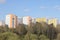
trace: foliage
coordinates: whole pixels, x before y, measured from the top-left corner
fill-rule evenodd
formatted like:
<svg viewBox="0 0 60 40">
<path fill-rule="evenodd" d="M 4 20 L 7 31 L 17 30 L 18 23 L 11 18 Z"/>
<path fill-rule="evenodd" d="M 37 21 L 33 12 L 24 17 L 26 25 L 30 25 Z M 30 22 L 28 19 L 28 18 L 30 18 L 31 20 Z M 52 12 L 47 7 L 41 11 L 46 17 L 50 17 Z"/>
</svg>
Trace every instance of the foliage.
<svg viewBox="0 0 60 40">
<path fill-rule="evenodd" d="M 23 35 L 27 33 L 27 31 L 23 24 L 20 25 L 19 24 L 17 28 L 16 26 L 16 33 L 20 35 Z"/>
<path fill-rule="evenodd" d="M 0 40 L 19 40 L 19 39 L 18 35 L 15 34 L 10 32 L 7 32 L 0 34 Z"/>
<path fill-rule="evenodd" d="M 38 40 L 38 39 L 37 35 L 29 33 L 28 32 L 25 36 L 24 40 Z"/>
<path fill-rule="evenodd" d="M 57 36 L 56 40 L 60 40 L 60 32 Z"/>
<path fill-rule="evenodd" d="M 50 40 L 44 35 L 40 35 L 39 38 L 41 40 Z"/>
<path fill-rule="evenodd" d="M 47 23 L 43 22 L 40 23 L 36 22 L 36 24 L 27 25 L 21 24 L 20 24 L 15 28 L 11 28 L 11 29 L 7 27 L 9 26 L 5 25 L 4 28 L 2 25 L 0 28 L 0 40 L 60 40 L 60 26 L 57 26 L 57 28 L 54 27 L 53 24 L 49 25 Z"/>
</svg>

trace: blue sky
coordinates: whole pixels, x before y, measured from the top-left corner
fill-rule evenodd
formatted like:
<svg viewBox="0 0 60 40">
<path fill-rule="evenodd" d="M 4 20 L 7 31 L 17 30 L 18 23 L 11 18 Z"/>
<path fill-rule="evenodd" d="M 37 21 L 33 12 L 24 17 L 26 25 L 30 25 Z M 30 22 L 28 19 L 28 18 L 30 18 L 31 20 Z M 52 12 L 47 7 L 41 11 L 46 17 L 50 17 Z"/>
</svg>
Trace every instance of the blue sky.
<svg viewBox="0 0 60 40">
<path fill-rule="evenodd" d="M 56 18 L 60 19 L 60 0 L 4 0 L 2 1 L 0 0 L 0 20 L 6 19 L 5 18 L 6 15 L 12 13 L 10 14 L 14 14 L 21 17 L 26 16 L 30 16 L 36 18 L 37 17 L 41 17 L 52 18 Z"/>
</svg>

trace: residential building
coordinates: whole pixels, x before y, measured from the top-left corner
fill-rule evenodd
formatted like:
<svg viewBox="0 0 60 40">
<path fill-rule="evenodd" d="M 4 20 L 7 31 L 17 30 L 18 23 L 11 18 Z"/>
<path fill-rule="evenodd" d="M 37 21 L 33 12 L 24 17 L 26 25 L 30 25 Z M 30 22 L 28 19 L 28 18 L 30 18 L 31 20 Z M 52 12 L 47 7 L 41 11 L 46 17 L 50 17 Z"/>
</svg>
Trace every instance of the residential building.
<svg viewBox="0 0 60 40">
<path fill-rule="evenodd" d="M 27 17 L 23 17 L 23 24 L 28 25 L 30 25 L 32 21 L 32 18 L 29 16 L 25 16 Z"/>
<path fill-rule="evenodd" d="M 47 22 L 47 19 L 45 18 L 36 18 L 36 22 L 40 22 L 38 23 L 43 22 Z"/>
<path fill-rule="evenodd" d="M 9 28 L 16 28 L 17 24 L 17 16 L 13 14 L 9 14 L 7 15 L 6 16 L 6 26 L 7 24 Z"/>
<path fill-rule="evenodd" d="M 53 24 L 55 28 L 57 26 L 58 22 L 58 21 L 55 17 L 54 19 L 50 19 L 48 20 L 48 24 Z"/>
</svg>

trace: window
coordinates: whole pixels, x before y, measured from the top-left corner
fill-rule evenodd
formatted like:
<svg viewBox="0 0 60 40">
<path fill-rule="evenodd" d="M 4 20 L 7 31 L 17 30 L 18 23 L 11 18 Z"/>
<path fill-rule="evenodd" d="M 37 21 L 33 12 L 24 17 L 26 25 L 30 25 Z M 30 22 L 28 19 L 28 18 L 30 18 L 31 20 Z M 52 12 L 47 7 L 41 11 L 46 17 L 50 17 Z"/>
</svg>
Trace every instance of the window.
<svg viewBox="0 0 60 40">
<path fill-rule="evenodd" d="M 12 26 L 14 29 L 14 17 L 12 20 Z"/>
</svg>

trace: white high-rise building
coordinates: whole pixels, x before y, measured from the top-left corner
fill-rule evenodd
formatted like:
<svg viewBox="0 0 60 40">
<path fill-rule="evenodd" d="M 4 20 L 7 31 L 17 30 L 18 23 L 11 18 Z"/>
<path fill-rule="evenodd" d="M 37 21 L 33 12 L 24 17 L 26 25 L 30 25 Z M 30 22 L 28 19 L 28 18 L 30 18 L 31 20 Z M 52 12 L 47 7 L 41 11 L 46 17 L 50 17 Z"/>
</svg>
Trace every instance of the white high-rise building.
<svg viewBox="0 0 60 40">
<path fill-rule="evenodd" d="M 29 16 L 25 16 L 27 17 L 23 17 L 23 24 L 27 25 L 31 24 L 32 20 L 33 19 Z"/>
<path fill-rule="evenodd" d="M 7 15 L 6 16 L 6 22 L 5 20 L 6 26 L 7 24 L 9 28 L 16 28 L 17 24 L 17 16 L 13 14 L 9 14 Z"/>
</svg>

